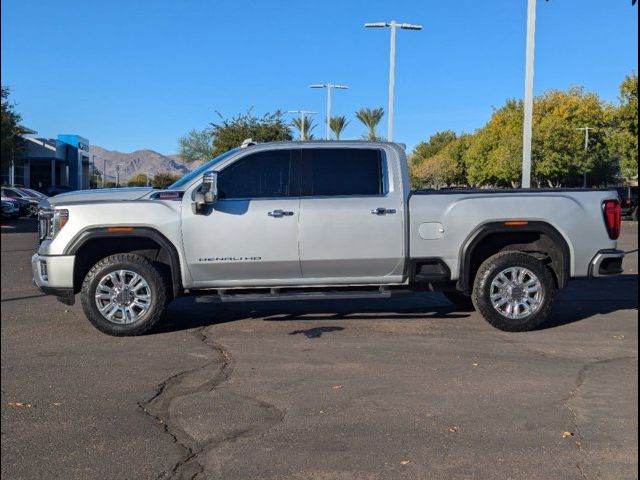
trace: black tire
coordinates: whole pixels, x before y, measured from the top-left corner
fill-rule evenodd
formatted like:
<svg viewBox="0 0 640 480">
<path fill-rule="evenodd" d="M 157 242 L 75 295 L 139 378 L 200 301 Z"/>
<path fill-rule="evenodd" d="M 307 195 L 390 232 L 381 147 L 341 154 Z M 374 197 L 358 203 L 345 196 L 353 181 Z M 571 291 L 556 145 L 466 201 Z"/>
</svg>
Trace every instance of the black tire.
<svg viewBox="0 0 640 480">
<path fill-rule="evenodd" d="M 485 260 L 480 267 L 475 277 L 472 298 L 475 307 L 490 324 L 501 330 L 511 332 L 518 332 L 534 330 L 546 320 L 551 312 L 555 298 L 556 286 L 552 271 L 545 264 L 531 255 L 519 252 L 501 252 Z M 491 295 L 492 283 L 500 273 L 512 267 L 519 267 L 526 268 L 536 276 L 542 288 L 542 299 L 536 310 L 523 318 L 513 319 L 499 312 L 493 305 L 491 301 Z"/>
<path fill-rule="evenodd" d="M 457 306 L 465 310 L 470 311 L 475 310 L 475 308 L 471 296 L 458 291 L 442 291 L 443 295 L 452 303 Z"/>
<path fill-rule="evenodd" d="M 145 258 L 136 254 L 126 253 L 112 255 L 101 260 L 92 267 L 85 277 L 82 285 L 81 296 L 81 301 L 85 314 L 94 327 L 104 333 L 114 336 L 131 336 L 144 334 L 154 327 L 161 317 L 167 303 L 167 286 L 161 271 Z M 100 281 L 107 275 L 118 270 L 128 270 L 141 276 L 148 285 L 150 299 L 148 309 L 136 320 L 130 323 L 117 323 L 104 317 L 96 305 L 95 294 Z"/>
</svg>

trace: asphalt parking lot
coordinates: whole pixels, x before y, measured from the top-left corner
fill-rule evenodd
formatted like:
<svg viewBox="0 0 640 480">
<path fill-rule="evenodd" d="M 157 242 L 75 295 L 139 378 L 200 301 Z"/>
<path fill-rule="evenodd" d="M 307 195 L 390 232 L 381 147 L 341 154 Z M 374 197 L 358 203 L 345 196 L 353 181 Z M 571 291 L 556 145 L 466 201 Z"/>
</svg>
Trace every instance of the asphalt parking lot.
<svg viewBox="0 0 640 480">
<path fill-rule="evenodd" d="M 627 251 L 625 275 L 610 279 L 574 281 L 558 298 L 552 321 L 536 332 L 510 334 L 495 330 L 474 313 L 455 309 L 439 293 L 392 301 L 243 304 L 226 307 L 198 304 L 187 298 L 174 302 L 160 330 L 138 338 L 111 338 L 96 331 L 83 316 L 79 303 L 71 308 L 39 293 L 31 284 L 29 259 L 36 245 L 33 221 L 22 220 L 2 226 L 1 282 L 2 478 L 90 479 L 187 478 L 236 479 L 394 479 L 398 478 L 631 479 L 638 477 L 638 281 L 637 224 L 625 222 L 620 247 Z"/>
</svg>

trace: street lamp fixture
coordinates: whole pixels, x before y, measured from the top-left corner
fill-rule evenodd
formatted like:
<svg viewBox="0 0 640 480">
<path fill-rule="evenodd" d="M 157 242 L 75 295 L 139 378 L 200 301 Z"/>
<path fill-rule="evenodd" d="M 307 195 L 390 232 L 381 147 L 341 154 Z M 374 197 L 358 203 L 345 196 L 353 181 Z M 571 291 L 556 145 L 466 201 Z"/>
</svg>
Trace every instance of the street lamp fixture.
<svg viewBox="0 0 640 480">
<path fill-rule="evenodd" d="M 395 43 L 396 29 L 399 28 L 407 30 L 422 30 L 423 26 L 407 23 L 399 23 L 394 20 L 387 22 L 375 22 L 365 23 L 365 28 L 384 28 L 388 27 L 391 29 L 390 52 L 389 86 L 388 122 L 387 141 L 393 141 L 394 100 L 395 80 Z"/>
<path fill-rule="evenodd" d="M 310 85 L 310 88 L 326 88 L 327 92 L 327 99 L 326 136 L 326 140 L 330 140 L 330 135 L 331 103 L 332 94 L 331 93 L 332 89 L 348 89 L 349 87 L 345 85 L 334 84 L 330 83 L 323 84 L 314 84 Z"/>
</svg>

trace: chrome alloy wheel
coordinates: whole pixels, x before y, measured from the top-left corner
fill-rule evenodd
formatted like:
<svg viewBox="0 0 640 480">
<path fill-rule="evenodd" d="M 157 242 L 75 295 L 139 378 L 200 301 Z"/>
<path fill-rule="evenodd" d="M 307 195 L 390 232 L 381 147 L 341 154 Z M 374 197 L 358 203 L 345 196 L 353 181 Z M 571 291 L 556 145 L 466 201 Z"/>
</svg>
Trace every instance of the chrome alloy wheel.
<svg viewBox="0 0 640 480">
<path fill-rule="evenodd" d="M 507 318 L 517 320 L 525 318 L 536 312 L 542 304 L 544 299 L 544 289 L 538 277 L 531 271 L 522 267 L 510 267 L 500 272 L 491 283 L 490 298 L 493 308 L 499 313 Z"/>
<path fill-rule="evenodd" d="M 98 309 L 104 318 L 111 322 L 118 324 L 130 324 L 144 316 L 151 306 L 151 290 L 146 280 L 139 274 L 129 270 L 116 270 L 105 275 L 98 283 L 95 294 L 95 301 Z"/>
</svg>

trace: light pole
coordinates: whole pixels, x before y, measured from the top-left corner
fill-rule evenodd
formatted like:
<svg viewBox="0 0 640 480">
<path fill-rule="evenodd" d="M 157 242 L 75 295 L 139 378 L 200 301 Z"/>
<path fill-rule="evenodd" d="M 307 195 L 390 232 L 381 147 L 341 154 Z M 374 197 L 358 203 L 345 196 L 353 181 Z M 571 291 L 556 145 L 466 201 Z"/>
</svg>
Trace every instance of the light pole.
<svg viewBox="0 0 640 480">
<path fill-rule="evenodd" d="M 106 158 L 104 158 L 103 160 L 103 164 L 102 181 L 102 188 L 105 188 L 106 184 Z"/>
<path fill-rule="evenodd" d="M 120 171 L 120 166 L 123 164 L 116 164 L 116 187 L 117 187 L 121 186 L 119 185 Z"/>
<path fill-rule="evenodd" d="M 316 113 L 319 113 L 314 111 L 300 110 L 291 110 L 286 113 L 295 114 L 300 114 L 301 122 L 301 127 L 302 127 L 300 132 L 301 138 L 302 141 L 307 140 L 307 133 L 309 132 L 303 131 L 305 125 L 305 121 L 306 115 L 318 114 Z"/>
<path fill-rule="evenodd" d="M 379 28 L 388 27 L 391 29 L 390 50 L 389 78 L 388 123 L 387 141 L 393 141 L 393 128 L 394 106 L 395 74 L 395 57 L 396 29 L 398 28 L 409 30 L 422 30 L 423 26 L 404 23 L 398 23 L 394 20 L 387 22 L 381 22 L 365 23 L 365 28 Z"/>
<path fill-rule="evenodd" d="M 96 189 L 97 187 L 97 179 L 95 165 L 95 159 L 96 155 L 94 154 L 92 154 L 92 173 L 90 179 L 90 189 L 91 187 L 91 177 L 93 177 L 94 182 Z"/>
<path fill-rule="evenodd" d="M 525 78 L 524 113 L 523 144 L 522 177 L 522 188 L 531 188 L 531 169 L 532 147 L 533 111 L 534 60 L 535 40 L 536 12 L 536 0 L 528 0 L 527 23 L 526 57 Z"/>
<path fill-rule="evenodd" d="M 326 123 L 327 121 L 326 130 L 326 140 L 330 140 L 330 134 L 331 104 L 331 93 L 332 89 L 348 89 L 348 86 L 329 83 L 324 84 L 314 84 L 309 87 L 312 88 L 327 88 L 327 112 Z"/>
<path fill-rule="evenodd" d="M 589 141 L 589 131 L 595 129 L 595 127 L 584 126 L 586 127 L 582 127 L 575 129 L 580 131 L 584 131 L 585 135 L 585 141 L 584 145 L 585 151 L 585 155 L 586 155 L 588 151 Z M 587 170 L 586 165 L 585 163 L 585 168 L 583 174 L 583 188 L 587 188 Z M 585 160 L 586 162 L 586 157 Z"/>
</svg>

